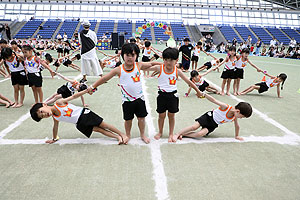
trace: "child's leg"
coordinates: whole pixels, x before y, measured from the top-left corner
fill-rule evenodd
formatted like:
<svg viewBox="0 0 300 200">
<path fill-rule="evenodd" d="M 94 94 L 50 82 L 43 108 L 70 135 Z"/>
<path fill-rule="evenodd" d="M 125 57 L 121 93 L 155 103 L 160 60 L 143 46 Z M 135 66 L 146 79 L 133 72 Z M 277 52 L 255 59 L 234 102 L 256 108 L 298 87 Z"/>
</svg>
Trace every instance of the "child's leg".
<svg viewBox="0 0 300 200">
<path fill-rule="evenodd" d="M 103 121 L 100 125 L 100 129 L 101 128 L 107 131 L 111 134 L 113 134 L 113 138 L 114 137 L 119 140 L 119 145 L 120 143 L 120 142 L 125 144 L 129 144 L 128 143 L 129 138 L 119 130 L 115 127 L 114 126 L 104 122 Z M 113 133 L 110 133 L 111 132 Z M 115 135 L 116 134 L 118 135 Z"/>
<path fill-rule="evenodd" d="M 168 142 L 175 142 L 173 139 L 173 135 L 175 124 L 175 113 L 172 113 L 168 112 L 169 124 L 169 137 Z"/>
<path fill-rule="evenodd" d="M 71 65 L 70 63 L 70 67 L 71 67 L 76 70 L 79 71 L 80 71 L 80 67 L 72 63 Z"/>
<path fill-rule="evenodd" d="M 40 103 L 44 102 L 43 101 L 43 94 L 42 87 L 36 87 L 36 90 L 40 100 Z"/>
<path fill-rule="evenodd" d="M 12 107 L 16 107 L 14 106 L 18 105 L 19 101 L 19 84 L 15 84 L 17 85 L 13 85 L 14 91 L 14 95 L 15 105 Z"/>
<path fill-rule="evenodd" d="M 20 95 L 20 103 L 15 107 L 19 107 L 23 106 L 24 102 L 25 94 L 24 86 L 25 87 L 24 85 L 19 85 Z"/>
<path fill-rule="evenodd" d="M 240 80 L 242 79 L 238 78 L 237 78 L 236 91 L 237 95 L 240 95 L 239 89 L 240 87 Z"/>
<path fill-rule="evenodd" d="M 201 129 L 199 132 L 190 132 L 183 135 L 184 136 L 194 138 L 202 137 L 206 135 L 208 133 L 208 129 L 206 128 Z"/>
<path fill-rule="evenodd" d="M 206 69 L 208 67 L 204 65 L 202 66 L 196 71 L 199 71 L 197 72 L 202 71 Z"/>
<path fill-rule="evenodd" d="M 137 118 L 138 120 L 138 125 L 140 132 L 141 139 L 147 144 L 150 143 L 150 139 L 149 138 L 145 136 L 145 119 L 144 117 L 142 118 Z"/>
<path fill-rule="evenodd" d="M 33 86 L 31 87 L 33 92 L 35 103 L 38 103 L 38 94 L 35 86 Z"/>
<path fill-rule="evenodd" d="M 219 92 L 218 89 L 213 86 L 209 85 L 210 86 L 206 87 L 206 89 L 208 92 L 212 92 L 218 94 L 220 94 L 220 90 Z"/>
<path fill-rule="evenodd" d="M 227 79 L 223 79 L 221 87 L 221 95 L 223 96 L 224 95 L 224 91 L 225 85 L 227 81 Z"/>
<path fill-rule="evenodd" d="M 237 89 L 236 91 L 237 85 L 237 79 L 234 79 L 233 88 L 233 93 L 236 97 L 237 93 Z"/>
<path fill-rule="evenodd" d="M 7 108 L 11 105 L 10 104 L 9 102 L 4 100 L 1 98 L 0 99 L 0 104 L 5 104 L 6 109 Z"/>
<path fill-rule="evenodd" d="M 164 121 L 166 116 L 166 112 L 162 113 L 159 113 L 158 123 L 159 131 L 154 137 L 156 140 L 160 139 L 162 137 L 163 133 Z"/>
<path fill-rule="evenodd" d="M 194 131 L 197 130 L 200 126 L 201 125 L 197 122 L 196 122 L 191 126 L 186 127 L 181 130 L 176 134 L 173 136 L 173 140 L 175 143 L 177 139 L 183 135 L 187 135 L 185 134 L 192 132 L 190 131 Z"/>
<path fill-rule="evenodd" d="M 227 88 L 226 95 L 230 96 L 229 95 L 231 94 L 229 93 L 231 81 L 233 79 L 227 79 Z"/>
<path fill-rule="evenodd" d="M 114 138 L 118 140 L 118 144 L 121 145 L 119 144 L 123 144 L 123 141 L 121 136 L 117 135 L 115 135 L 115 134 L 100 127 L 95 126 L 94 128 L 93 126 L 93 131 L 101 133 L 106 136 L 109 137 Z"/>
<path fill-rule="evenodd" d="M 195 61 L 192 61 L 192 70 L 194 70 Z"/>
<path fill-rule="evenodd" d="M 260 86 L 256 85 L 253 85 L 243 91 L 242 93 L 241 91 L 241 95 L 244 95 L 248 93 L 253 91 L 254 89 L 259 90 Z"/>
<path fill-rule="evenodd" d="M 195 70 L 197 70 L 198 64 L 197 60 L 196 62 L 195 60 Z"/>
<path fill-rule="evenodd" d="M 132 120 L 125 120 L 124 124 L 126 135 L 130 140 L 131 135 L 130 134 L 132 126 Z"/>
</svg>

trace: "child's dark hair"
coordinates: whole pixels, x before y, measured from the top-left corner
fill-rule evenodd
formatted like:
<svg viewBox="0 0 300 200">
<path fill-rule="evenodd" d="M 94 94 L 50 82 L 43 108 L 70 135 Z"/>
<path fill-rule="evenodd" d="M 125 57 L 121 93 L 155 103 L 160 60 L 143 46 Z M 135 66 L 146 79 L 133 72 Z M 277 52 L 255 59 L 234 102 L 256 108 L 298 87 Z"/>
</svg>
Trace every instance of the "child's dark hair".
<svg viewBox="0 0 300 200">
<path fill-rule="evenodd" d="M 23 50 L 28 51 L 33 50 L 33 47 L 29 45 L 23 45 L 22 48 Z"/>
<path fill-rule="evenodd" d="M 45 59 L 51 63 L 53 60 L 52 56 L 48 53 L 45 54 Z"/>
<path fill-rule="evenodd" d="M 124 60 L 124 54 L 132 54 L 133 56 L 134 52 L 137 56 L 138 58 L 139 56 L 140 50 L 138 46 L 136 44 L 132 43 L 129 43 L 125 44 L 122 46 L 121 55 Z"/>
<path fill-rule="evenodd" d="M 150 41 L 146 41 L 145 43 L 145 47 L 150 47 L 151 46 L 151 42 Z"/>
<path fill-rule="evenodd" d="M 236 47 L 235 46 L 231 46 L 230 48 L 229 46 L 229 51 L 232 51 L 236 52 Z"/>
<path fill-rule="evenodd" d="M 223 58 L 219 58 L 219 62 L 221 63 L 224 59 Z"/>
<path fill-rule="evenodd" d="M 41 103 L 36 103 L 35 106 L 34 104 L 30 110 L 30 114 L 33 120 L 37 122 L 38 122 L 42 119 L 38 117 L 37 111 L 42 107 L 43 107 L 43 104 Z"/>
<path fill-rule="evenodd" d="M 197 45 L 202 46 L 202 42 L 198 41 L 200 42 L 197 42 Z"/>
<path fill-rule="evenodd" d="M 188 38 L 186 38 L 182 41 L 186 42 L 190 42 L 190 39 Z"/>
<path fill-rule="evenodd" d="M 281 73 L 278 77 L 284 81 L 282 81 L 281 90 L 283 90 L 283 86 L 286 79 L 287 79 L 287 75 L 285 73 Z"/>
<path fill-rule="evenodd" d="M 241 114 L 247 118 L 249 118 L 252 114 L 252 107 L 249 103 L 245 102 L 240 102 L 234 107 L 239 110 Z"/>
<path fill-rule="evenodd" d="M 13 42 L 12 40 L 10 44 L 13 45 L 17 45 L 17 43 L 14 39 Z"/>
<path fill-rule="evenodd" d="M 243 53 L 250 54 L 250 50 L 248 48 L 244 48 L 243 50 L 242 48 L 241 55 Z"/>
<path fill-rule="evenodd" d="M 6 40 L 5 39 L 1 39 L 0 42 L 0 44 L 8 44 Z"/>
<path fill-rule="evenodd" d="M 87 87 L 86 83 L 82 83 L 79 85 L 79 88 L 78 92 L 82 91 L 87 89 Z"/>
<path fill-rule="evenodd" d="M 169 47 L 165 49 L 162 54 L 163 59 L 168 59 L 177 60 L 179 56 L 179 50 L 177 48 L 173 48 Z"/>
<path fill-rule="evenodd" d="M 11 55 L 12 57 L 13 52 L 12 49 L 8 48 L 3 48 L 1 51 L 1 58 L 6 59 L 8 59 Z"/>
<path fill-rule="evenodd" d="M 130 39 L 130 43 L 136 43 L 136 39 L 132 38 Z"/>
<path fill-rule="evenodd" d="M 199 74 L 196 70 L 192 70 L 190 73 L 191 79 L 199 75 Z"/>
</svg>

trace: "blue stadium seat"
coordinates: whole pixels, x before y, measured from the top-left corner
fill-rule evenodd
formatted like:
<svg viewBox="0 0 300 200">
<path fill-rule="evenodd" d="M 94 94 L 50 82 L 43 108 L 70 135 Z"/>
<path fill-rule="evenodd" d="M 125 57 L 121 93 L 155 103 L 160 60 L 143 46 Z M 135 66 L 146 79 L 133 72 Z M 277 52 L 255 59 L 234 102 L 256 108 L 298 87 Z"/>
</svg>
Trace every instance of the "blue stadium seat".
<svg viewBox="0 0 300 200">
<path fill-rule="evenodd" d="M 172 31 L 174 35 L 174 39 L 177 40 L 182 40 L 187 37 L 188 39 L 189 37 L 188 33 L 187 31 L 185 27 L 186 26 L 182 26 L 182 23 L 171 23 L 171 25 Z"/>
<path fill-rule="evenodd" d="M 250 35 L 252 39 L 252 43 L 256 43 L 257 41 L 257 39 L 247 27 L 243 26 L 234 26 L 234 27 L 241 36 L 245 41 L 247 40 L 249 35 Z"/>
<path fill-rule="evenodd" d="M 250 27 L 255 34 L 259 37 L 264 44 L 270 44 L 270 42 L 272 39 L 272 38 L 263 28 L 259 27 L 254 27 L 250 26 Z"/>
<path fill-rule="evenodd" d="M 149 28 L 145 29 L 146 30 L 142 33 L 141 38 L 142 40 L 146 38 L 148 38 L 148 40 L 152 40 L 151 30 L 152 29 Z M 136 24 L 136 28 L 141 27 L 148 22 L 141 21 L 137 21 Z"/>
<path fill-rule="evenodd" d="M 130 39 L 128 38 L 132 37 L 132 24 L 127 22 L 128 21 L 124 21 L 125 20 L 121 21 L 118 21 L 117 33 L 118 31 L 119 35 L 122 31 L 123 32 L 125 33 L 125 39 Z"/>
<path fill-rule="evenodd" d="M 53 37 L 52 36 L 56 30 L 58 26 L 58 25 L 62 22 L 58 20 L 52 21 L 54 20 L 49 20 L 43 25 L 43 29 L 39 30 L 38 34 L 35 36 L 39 35 L 43 38 L 45 39 L 49 39 Z"/>
<path fill-rule="evenodd" d="M 289 44 L 290 40 L 288 37 L 277 28 L 266 28 L 279 42 L 284 44 L 286 44 L 284 45 Z"/>
<path fill-rule="evenodd" d="M 113 32 L 114 26 L 114 21 L 112 20 L 101 20 L 97 34 L 97 38 L 101 38 L 105 32 L 106 34 L 107 32 L 106 36 L 109 37 L 110 37 L 111 33 Z"/>
<path fill-rule="evenodd" d="M 282 32 L 283 31 L 292 38 L 296 38 L 294 39 L 298 42 L 296 43 L 300 43 L 300 35 L 296 30 L 289 28 L 281 28 Z"/>
<path fill-rule="evenodd" d="M 35 19 L 33 20 L 31 20 L 27 22 L 15 36 L 15 38 L 20 39 L 22 39 L 31 38 L 34 33 L 41 24 L 42 24 L 43 20 Z"/>
<path fill-rule="evenodd" d="M 228 42 L 232 42 L 232 41 L 235 37 L 238 43 L 244 42 L 238 37 L 238 36 L 231 26 L 219 26 L 220 31 L 221 31 L 225 38 Z"/>
<path fill-rule="evenodd" d="M 64 35 L 64 33 L 65 31 L 68 37 L 68 39 L 72 38 L 76 28 L 79 22 L 77 21 L 73 21 L 65 20 L 58 33 L 62 36 Z M 58 35 L 57 33 L 56 37 Z"/>
</svg>

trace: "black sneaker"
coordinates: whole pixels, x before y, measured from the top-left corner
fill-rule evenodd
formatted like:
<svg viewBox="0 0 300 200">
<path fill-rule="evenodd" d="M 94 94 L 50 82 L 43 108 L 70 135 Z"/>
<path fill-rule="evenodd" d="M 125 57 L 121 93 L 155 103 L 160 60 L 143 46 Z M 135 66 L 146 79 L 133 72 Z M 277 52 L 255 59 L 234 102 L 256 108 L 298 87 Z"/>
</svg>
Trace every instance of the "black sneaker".
<svg viewBox="0 0 300 200">
<path fill-rule="evenodd" d="M 87 80 L 83 78 L 78 82 L 83 83 L 87 82 Z"/>
</svg>

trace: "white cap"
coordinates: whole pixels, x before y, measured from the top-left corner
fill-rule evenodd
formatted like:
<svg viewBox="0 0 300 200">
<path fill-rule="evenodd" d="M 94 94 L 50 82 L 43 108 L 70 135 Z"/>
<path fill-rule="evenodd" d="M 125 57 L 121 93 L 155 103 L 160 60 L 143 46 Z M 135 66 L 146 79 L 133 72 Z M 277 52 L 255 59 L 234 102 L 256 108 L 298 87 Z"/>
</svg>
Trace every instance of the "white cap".
<svg viewBox="0 0 300 200">
<path fill-rule="evenodd" d="M 89 21 L 85 20 L 82 22 L 82 26 L 89 27 L 91 25 Z"/>
</svg>

